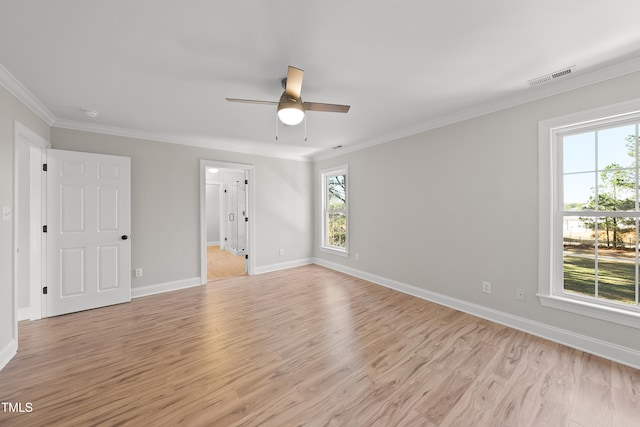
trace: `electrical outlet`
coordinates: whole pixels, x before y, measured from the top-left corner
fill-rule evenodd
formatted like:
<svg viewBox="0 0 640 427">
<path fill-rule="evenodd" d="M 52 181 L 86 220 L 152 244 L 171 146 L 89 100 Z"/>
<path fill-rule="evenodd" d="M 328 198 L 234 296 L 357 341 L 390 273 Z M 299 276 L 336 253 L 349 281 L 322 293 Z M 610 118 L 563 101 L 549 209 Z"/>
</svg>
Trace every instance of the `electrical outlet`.
<svg viewBox="0 0 640 427">
<path fill-rule="evenodd" d="M 142 269 L 143 268 L 136 268 L 134 272 L 135 273 L 135 277 L 142 277 L 143 274 Z"/>
<path fill-rule="evenodd" d="M 482 284 L 482 292 L 490 294 L 491 292 L 491 283 L 489 282 L 483 281 Z"/>
<path fill-rule="evenodd" d="M 282 248 L 280 249 L 279 250 L 279 256 L 284 256 L 284 249 Z"/>
<path fill-rule="evenodd" d="M 516 299 L 522 301 L 526 300 L 525 299 L 525 292 L 523 289 L 517 288 L 516 291 Z"/>
<path fill-rule="evenodd" d="M 360 260 L 360 256 L 359 253 L 356 253 L 355 256 L 355 261 L 359 261 Z"/>
</svg>

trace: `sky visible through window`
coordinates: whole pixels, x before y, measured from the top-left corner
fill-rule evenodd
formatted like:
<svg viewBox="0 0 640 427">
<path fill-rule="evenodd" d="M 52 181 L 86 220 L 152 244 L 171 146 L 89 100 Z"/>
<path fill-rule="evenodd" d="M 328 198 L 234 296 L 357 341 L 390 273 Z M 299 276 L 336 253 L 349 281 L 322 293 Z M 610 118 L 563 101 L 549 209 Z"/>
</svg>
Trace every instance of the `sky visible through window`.
<svg viewBox="0 0 640 427">
<path fill-rule="evenodd" d="M 565 209 L 587 204 L 592 195 L 597 182 L 601 179 L 600 172 L 610 165 L 615 164 L 619 165 L 623 168 L 634 168 L 634 158 L 629 155 L 629 143 L 627 139 L 632 135 L 632 141 L 636 131 L 635 123 L 619 127 L 597 131 L 597 157 L 596 153 L 596 131 L 563 137 L 564 201 Z"/>
</svg>

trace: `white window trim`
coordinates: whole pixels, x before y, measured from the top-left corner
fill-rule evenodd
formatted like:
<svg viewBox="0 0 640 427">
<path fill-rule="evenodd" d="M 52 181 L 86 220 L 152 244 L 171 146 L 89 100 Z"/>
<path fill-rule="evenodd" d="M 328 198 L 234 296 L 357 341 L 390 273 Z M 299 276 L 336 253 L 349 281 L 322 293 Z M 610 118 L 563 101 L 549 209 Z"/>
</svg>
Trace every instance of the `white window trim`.
<svg viewBox="0 0 640 427">
<path fill-rule="evenodd" d="M 349 245 L 350 235 L 349 231 L 350 225 L 349 210 L 350 200 L 350 182 L 348 165 L 342 165 L 329 169 L 321 170 L 320 173 L 321 180 L 320 184 L 321 204 L 321 210 L 320 214 L 321 222 L 320 250 L 323 252 L 329 253 L 340 256 L 348 257 L 349 253 Z M 325 242 L 327 222 L 325 217 L 326 203 L 326 176 L 331 175 L 337 175 L 343 173 L 346 177 L 346 239 L 345 248 L 341 248 L 327 245 Z"/>
<path fill-rule="evenodd" d="M 539 122 L 538 131 L 539 199 L 539 247 L 538 294 L 541 304 L 545 306 L 636 328 L 640 328 L 640 314 L 635 307 L 626 307 L 574 296 L 569 297 L 557 288 L 562 276 L 562 252 L 562 233 L 559 225 L 557 205 L 558 197 L 556 184 L 560 178 L 559 163 L 559 135 L 563 135 L 579 129 L 586 130 L 590 127 L 597 128 L 604 127 L 609 124 L 632 120 L 637 122 L 640 118 L 640 98 L 630 101 L 572 114 Z"/>
</svg>

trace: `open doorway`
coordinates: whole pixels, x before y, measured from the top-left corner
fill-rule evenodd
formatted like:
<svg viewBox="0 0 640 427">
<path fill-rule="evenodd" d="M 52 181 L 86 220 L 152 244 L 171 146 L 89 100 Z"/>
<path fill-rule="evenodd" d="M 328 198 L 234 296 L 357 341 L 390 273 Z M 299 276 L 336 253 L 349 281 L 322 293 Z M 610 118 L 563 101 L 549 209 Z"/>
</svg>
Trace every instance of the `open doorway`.
<svg viewBox="0 0 640 427">
<path fill-rule="evenodd" d="M 237 276 L 246 274 L 247 222 L 248 217 L 247 206 L 247 182 L 246 171 L 235 169 L 225 169 L 208 166 L 206 170 L 206 195 L 207 255 L 207 282 L 219 279 Z"/>
<path fill-rule="evenodd" d="M 202 239 L 202 260 L 201 279 L 203 284 L 215 280 L 252 273 L 252 258 L 250 254 L 251 243 L 250 210 L 252 195 L 250 183 L 252 170 L 252 166 L 248 165 L 202 160 L 201 165 L 201 217 Z"/>
</svg>

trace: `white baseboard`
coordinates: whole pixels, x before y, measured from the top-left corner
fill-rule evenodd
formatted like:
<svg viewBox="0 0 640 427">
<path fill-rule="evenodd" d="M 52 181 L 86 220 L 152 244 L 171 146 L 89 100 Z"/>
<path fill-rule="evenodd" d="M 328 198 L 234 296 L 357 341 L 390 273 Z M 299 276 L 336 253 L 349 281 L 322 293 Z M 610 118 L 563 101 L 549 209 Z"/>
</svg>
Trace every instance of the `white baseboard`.
<svg viewBox="0 0 640 427">
<path fill-rule="evenodd" d="M 553 326 L 530 320 L 525 318 L 447 296 L 393 280 L 347 267 L 321 259 L 315 258 L 313 263 L 380 285 L 429 301 L 442 305 L 540 337 L 638 369 L 640 369 L 640 351 L 572 332 Z"/>
<path fill-rule="evenodd" d="M 180 280 L 176 281 L 144 286 L 138 287 L 132 287 L 131 292 L 132 299 L 156 294 L 202 285 L 199 277 L 195 277 L 193 278 Z"/>
<path fill-rule="evenodd" d="M 131 293 L 132 298 L 137 298 L 172 291 L 202 285 L 201 281 L 199 277 L 192 278 L 175 281 L 138 287 L 132 287 Z M 313 258 L 309 258 L 282 263 L 269 265 L 261 267 L 256 267 L 253 274 L 261 274 L 315 263 Z M 28 311 L 26 319 L 28 319 Z"/>
<path fill-rule="evenodd" d="M 17 344 L 16 340 L 12 339 L 5 348 L 0 351 L 0 370 L 2 370 L 12 358 L 16 355 L 17 351 Z"/>
<path fill-rule="evenodd" d="M 30 307 L 24 307 L 22 308 L 18 308 L 17 311 L 17 320 L 20 321 L 25 320 L 29 320 L 31 317 Z"/>
<path fill-rule="evenodd" d="M 306 258 L 282 263 L 274 264 L 258 267 L 254 267 L 254 274 L 261 274 L 302 266 L 312 264 L 316 261 L 312 258 Z"/>
</svg>

